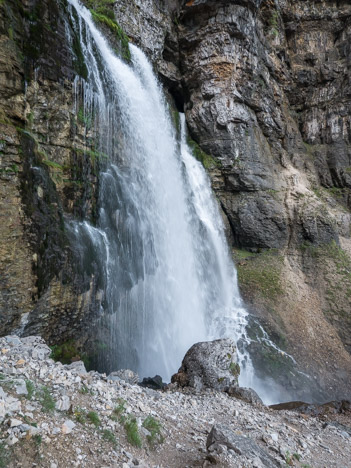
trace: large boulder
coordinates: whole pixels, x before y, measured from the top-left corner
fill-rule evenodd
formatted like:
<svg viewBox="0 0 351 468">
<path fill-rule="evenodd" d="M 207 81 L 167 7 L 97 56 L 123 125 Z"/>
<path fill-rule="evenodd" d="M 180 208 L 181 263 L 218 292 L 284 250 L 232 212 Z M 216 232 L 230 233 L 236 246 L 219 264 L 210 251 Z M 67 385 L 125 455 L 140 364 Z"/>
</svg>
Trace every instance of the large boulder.
<svg viewBox="0 0 351 468">
<path fill-rule="evenodd" d="M 236 346 L 233 340 L 229 339 L 220 339 L 213 341 L 196 343 L 189 349 L 184 358 L 178 373 L 172 376 L 172 383 L 176 383 L 182 387 L 189 386 L 199 390 L 203 388 L 212 388 L 220 391 L 224 391 L 229 387 L 237 385 L 240 368 L 237 362 L 237 357 Z"/>
<path fill-rule="evenodd" d="M 233 431 L 227 426 L 223 424 L 218 424 L 213 426 L 208 436 L 206 443 L 207 451 L 212 452 L 218 450 L 220 446 L 224 446 L 232 450 L 239 455 L 247 457 L 249 459 L 260 459 L 260 466 L 267 468 L 272 468 L 282 466 L 276 460 L 254 441 L 248 437 L 239 435 Z"/>
</svg>

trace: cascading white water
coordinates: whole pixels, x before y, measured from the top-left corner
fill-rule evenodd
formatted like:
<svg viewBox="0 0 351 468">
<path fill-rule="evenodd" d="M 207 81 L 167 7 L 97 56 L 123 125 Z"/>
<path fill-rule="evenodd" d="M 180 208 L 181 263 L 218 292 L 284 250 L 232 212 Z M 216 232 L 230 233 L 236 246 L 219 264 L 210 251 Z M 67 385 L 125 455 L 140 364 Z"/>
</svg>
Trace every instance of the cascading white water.
<svg viewBox="0 0 351 468">
<path fill-rule="evenodd" d="M 247 340 L 245 329 L 247 314 L 241 303 L 235 269 L 230 259 L 224 235 L 222 220 L 217 204 L 211 192 L 210 182 L 202 166 L 192 155 L 186 141 L 186 124 L 183 116 L 180 142 L 164 98 L 149 61 L 139 49 L 131 44 L 132 65 L 127 65 L 112 52 L 107 42 L 95 26 L 89 11 L 76 0 L 69 0 L 72 20 L 79 34 L 84 57 L 88 70 L 88 79 L 82 83 L 85 110 L 94 113 L 95 130 L 99 136 L 99 151 L 109 156 L 106 169 L 100 176 L 100 202 L 96 227 L 83 223 L 71 222 L 69 226 L 84 267 L 88 269 L 94 264 L 101 277 L 100 288 L 104 295 L 102 303 L 105 326 L 107 320 L 109 330 L 108 357 L 111 368 L 131 368 L 143 376 L 159 374 L 166 380 L 177 370 L 186 351 L 195 342 L 229 336 L 237 340 Z M 252 368 L 250 358 L 242 350 L 240 357 L 242 368 L 241 383 L 249 384 Z"/>
</svg>

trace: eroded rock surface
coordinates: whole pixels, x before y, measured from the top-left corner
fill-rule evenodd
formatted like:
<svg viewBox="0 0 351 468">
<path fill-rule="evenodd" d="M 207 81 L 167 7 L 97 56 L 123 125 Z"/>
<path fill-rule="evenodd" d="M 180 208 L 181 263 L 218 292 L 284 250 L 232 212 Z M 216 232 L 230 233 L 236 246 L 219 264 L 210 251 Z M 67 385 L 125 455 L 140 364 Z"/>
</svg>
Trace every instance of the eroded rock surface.
<svg viewBox="0 0 351 468">
<path fill-rule="evenodd" d="M 237 362 L 237 357 L 236 346 L 233 340 L 229 339 L 222 339 L 213 341 L 196 343 L 187 351 L 178 373 L 172 376 L 172 383 L 177 383 L 182 387 L 189 386 L 199 390 L 206 388 L 211 388 L 219 391 L 223 391 L 229 387 L 237 384 L 240 368 Z"/>
</svg>

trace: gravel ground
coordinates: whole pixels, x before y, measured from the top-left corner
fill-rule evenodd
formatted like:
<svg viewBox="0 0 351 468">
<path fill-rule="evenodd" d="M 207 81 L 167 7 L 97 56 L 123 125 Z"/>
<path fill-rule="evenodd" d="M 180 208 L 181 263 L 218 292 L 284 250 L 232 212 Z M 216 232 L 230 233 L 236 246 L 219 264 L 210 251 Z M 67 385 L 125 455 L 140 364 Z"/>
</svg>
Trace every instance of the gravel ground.
<svg viewBox="0 0 351 468">
<path fill-rule="evenodd" d="M 253 406 L 222 393 L 209 390 L 197 393 L 189 389 L 183 390 L 174 387 L 162 392 L 130 384 L 120 379 L 110 381 L 104 374 L 86 372 L 81 361 L 67 366 L 49 359 L 50 350 L 40 337 L 21 338 L 11 336 L 0 339 L 0 467 L 46 467 L 50 468 L 83 467 L 193 467 L 197 466 L 240 467 L 271 467 L 278 466 L 351 468 L 351 414 L 335 414 L 331 409 L 316 417 L 289 411 L 277 411 L 264 406 Z"/>
</svg>

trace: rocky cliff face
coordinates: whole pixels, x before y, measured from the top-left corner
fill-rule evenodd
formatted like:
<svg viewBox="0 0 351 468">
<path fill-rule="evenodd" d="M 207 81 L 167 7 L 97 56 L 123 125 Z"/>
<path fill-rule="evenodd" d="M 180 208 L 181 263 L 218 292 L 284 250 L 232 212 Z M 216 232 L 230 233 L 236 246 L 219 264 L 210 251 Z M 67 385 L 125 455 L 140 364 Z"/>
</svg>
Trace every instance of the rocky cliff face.
<svg viewBox="0 0 351 468">
<path fill-rule="evenodd" d="M 65 340 L 76 335 L 95 308 L 93 275 L 86 274 L 72 261 L 73 257 L 63 219 L 93 217 L 96 199 L 98 163 L 90 157 L 89 129 L 78 99 L 75 110 L 73 89 L 75 76 L 84 74 L 84 65 L 80 61 L 80 45 L 65 13 L 65 2 L 39 1 L 5 2 L 0 3 L 1 21 L 0 91 L 1 95 L 0 112 L 1 153 L 0 164 L 1 195 L 0 258 L 0 334 L 15 330 L 25 333 L 36 330 L 52 342 Z M 72 45 L 68 42 L 67 28 L 70 32 Z"/>
<path fill-rule="evenodd" d="M 209 171 L 214 189 L 229 223 L 242 294 L 248 306 L 280 346 L 299 358 L 301 366 L 329 393 L 340 396 L 349 393 L 351 369 L 351 314 L 349 297 L 351 289 L 350 189 L 351 180 L 350 67 L 351 7 L 347 1 L 240 0 L 229 2 L 222 0 L 158 1 L 120 0 L 114 7 L 116 18 L 128 36 L 148 53 L 178 109 L 185 111 L 191 137 Z M 5 0 L 1 5 L 1 53 L 0 57 L 1 109 L 1 213 L 0 240 L 2 333 L 17 329 L 40 333 L 52 342 L 84 334 L 84 324 L 99 306 L 96 273 L 92 269 L 87 276 L 74 263 L 62 219 L 89 217 L 93 221 L 97 198 L 99 162 L 91 157 L 94 152 L 94 135 L 80 102 L 74 107 L 73 76 L 85 74 L 79 42 L 70 27 L 70 41 L 65 31 L 67 24 L 66 3 L 49 0 L 19 2 L 14 6 Z M 282 365 L 261 345 L 255 363 L 277 376 L 283 373 Z M 285 377 L 289 386 L 297 385 L 294 377 Z"/>
<path fill-rule="evenodd" d="M 231 227 L 231 239 L 238 268 L 241 290 L 247 304 L 279 345 L 299 358 L 306 371 L 313 375 L 326 392 L 345 393 L 349 385 L 351 320 L 349 299 L 351 262 L 350 254 L 349 170 L 350 160 L 350 5 L 346 2 L 240 1 L 234 2 L 196 0 L 182 3 L 172 14 L 152 23 L 158 30 L 157 37 L 166 39 L 164 46 L 158 42 L 151 54 L 161 77 L 179 105 L 183 103 L 191 136 L 210 157 L 206 159 L 213 185 Z M 117 16 L 127 31 L 146 51 L 150 50 L 150 35 L 145 39 L 145 15 L 139 11 L 137 26 L 125 21 L 125 10 L 116 6 Z M 256 364 L 270 370 L 274 376 L 282 373 L 281 365 L 261 344 Z M 289 385 L 298 386 L 291 378 Z M 158 13 L 166 8 L 158 5 Z"/>
</svg>

